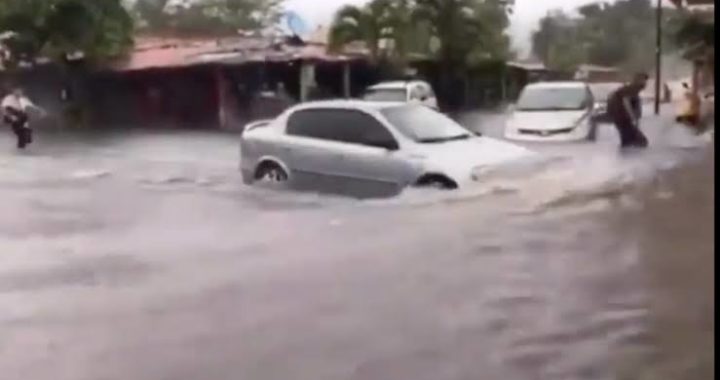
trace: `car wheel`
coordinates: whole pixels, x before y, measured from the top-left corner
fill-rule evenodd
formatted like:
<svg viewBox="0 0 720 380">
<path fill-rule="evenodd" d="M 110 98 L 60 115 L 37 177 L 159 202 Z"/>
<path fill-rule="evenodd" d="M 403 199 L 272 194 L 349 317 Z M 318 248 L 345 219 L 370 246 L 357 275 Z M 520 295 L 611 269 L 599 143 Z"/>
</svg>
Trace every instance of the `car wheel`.
<svg viewBox="0 0 720 380">
<path fill-rule="evenodd" d="M 256 173 L 255 179 L 260 182 L 271 183 L 282 183 L 287 181 L 289 177 L 286 171 L 276 163 L 267 162 L 262 164 L 258 169 Z"/>
<path fill-rule="evenodd" d="M 421 188 L 426 188 L 444 190 L 450 190 L 457 189 L 458 185 L 453 181 L 445 176 L 439 175 L 427 175 L 418 180 L 415 186 Z"/>
</svg>

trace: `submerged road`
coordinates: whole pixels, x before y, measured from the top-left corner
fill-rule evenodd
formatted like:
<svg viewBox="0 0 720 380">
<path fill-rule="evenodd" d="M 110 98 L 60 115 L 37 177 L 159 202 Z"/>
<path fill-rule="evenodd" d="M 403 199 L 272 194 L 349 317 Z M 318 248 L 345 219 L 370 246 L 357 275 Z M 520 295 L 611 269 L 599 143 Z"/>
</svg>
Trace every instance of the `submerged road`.
<svg viewBox="0 0 720 380">
<path fill-rule="evenodd" d="M 314 380 L 641 379 L 694 380 L 714 377 L 714 150 L 706 140 L 688 134 L 664 118 L 649 118 L 644 125 L 653 145 L 648 151 L 620 155 L 612 127 L 602 127 L 599 142 L 530 147 L 556 159 L 532 172 L 505 173 L 461 192 L 408 191 L 394 198 L 369 200 L 243 186 L 238 175 L 237 136 L 204 132 L 42 133 L 30 152 L 16 153 L 7 130 L 0 132 L 0 376 L 7 380 Z M 470 128 L 498 136 L 501 116 L 469 113 L 460 119 Z"/>
</svg>

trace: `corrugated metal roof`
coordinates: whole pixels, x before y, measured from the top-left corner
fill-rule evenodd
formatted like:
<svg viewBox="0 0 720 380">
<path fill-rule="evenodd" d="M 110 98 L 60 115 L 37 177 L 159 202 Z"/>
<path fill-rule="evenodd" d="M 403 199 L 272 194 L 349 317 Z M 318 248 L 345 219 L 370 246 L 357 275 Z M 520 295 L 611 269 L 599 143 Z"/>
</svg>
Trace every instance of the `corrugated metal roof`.
<svg viewBox="0 0 720 380">
<path fill-rule="evenodd" d="M 346 61 L 359 57 L 346 55 L 331 54 L 327 52 L 326 45 L 314 43 L 298 46 L 293 46 L 285 43 L 273 44 L 270 40 L 259 38 L 240 38 L 234 37 L 220 40 L 212 39 L 200 40 L 156 39 L 144 39 L 136 42 L 136 47 L 127 57 L 112 64 L 111 68 L 116 71 L 134 71 L 161 68 L 186 67 L 196 65 L 213 63 L 218 64 L 239 64 L 247 62 L 277 61 L 279 62 L 296 60 L 338 62 Z"/>
</svg>

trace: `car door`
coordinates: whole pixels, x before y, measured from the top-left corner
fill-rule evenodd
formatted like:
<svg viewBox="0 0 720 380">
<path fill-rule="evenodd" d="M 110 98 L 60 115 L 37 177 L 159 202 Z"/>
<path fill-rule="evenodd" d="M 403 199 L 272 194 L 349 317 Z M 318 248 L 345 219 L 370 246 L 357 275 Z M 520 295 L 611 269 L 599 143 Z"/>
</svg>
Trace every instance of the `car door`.
<svg viewBox="0 0 720 380">
<path fill-rule="evenodd" d="M 343 110 L 343 122 L 349 131 L 346 150 L 343 156 L 344 163 L 348 169 L 349 176 L 354 180 L 359 181 L 372 182 L 389 185 L 399 185 L 405 182 L 411 169 L 410 165 L 403 159 L 400 153 L 400 147 L 395 137 L 378 118 L 371 114 L 355 110 Z"/>
<path fill-rule="evenodd" d="M 401 182 L 405 168 L 401 159 L 396 155 L 397 143 L 388 130 L 374 117 L 358 110 L 342 109 L 314 109 L 297 112 L 290 117 L 288 123 L 288 134 L 295 137 L 292 150 L 291 169 L 302 176 L 309 187 L 317 185 L 334 190 L 347 190 L 362 183 L 375 182 L 395 186 Z"/>
<path fill-rule="evenodd" d="M 345 143 L 337 141 L 335 129 L 343 123 L 338 117 L 338 113 L 333 109 L 310 109 L 295 112 L 288 117 L 286 133 L 288 142 L 285 146 L 288 165 L 293 173 L 294 182 L 301 186 L 305 184 L 312 185 L 329 184 L 338 177 L 341 177 L 346 170 L 342 167 L 341 160 L 344 150 Z"/>
</svg>

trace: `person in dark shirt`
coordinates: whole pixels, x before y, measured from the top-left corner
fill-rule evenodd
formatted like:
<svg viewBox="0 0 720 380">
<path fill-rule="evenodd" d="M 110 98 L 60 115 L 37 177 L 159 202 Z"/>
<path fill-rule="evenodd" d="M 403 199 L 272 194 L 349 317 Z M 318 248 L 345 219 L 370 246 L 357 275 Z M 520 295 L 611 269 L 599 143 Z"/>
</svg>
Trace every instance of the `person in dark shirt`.
<svg viewBox="0 0 720 380">
<path fill-rule="evenodd" d="M 631 82 L 621 87 L 610 95 L 608 102 L 608 112 L 616 127 L 620 136 L 621 143 L 621 147 L 648 147 L 648 140 L 639 128 L 639 121 L 642 116 L 640 94 L 646 87 L 649 76 L 646 74 L 642 73 L 636 74 Z"/>
</svg>

